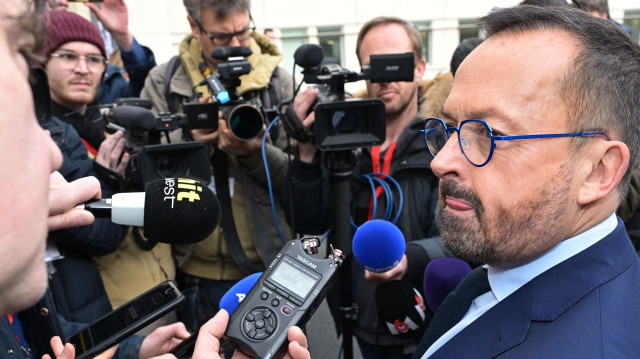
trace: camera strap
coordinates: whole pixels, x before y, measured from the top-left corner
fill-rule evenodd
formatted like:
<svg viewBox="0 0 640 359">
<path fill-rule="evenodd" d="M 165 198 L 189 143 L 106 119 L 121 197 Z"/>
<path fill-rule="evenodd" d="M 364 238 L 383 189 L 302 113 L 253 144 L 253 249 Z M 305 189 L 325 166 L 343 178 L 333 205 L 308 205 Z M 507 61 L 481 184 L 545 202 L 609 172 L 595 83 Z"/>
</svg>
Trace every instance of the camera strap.
<svg viewBox="0 0 640 359">
<path fill-rule="evenodd" d="M 381 173 L 387 175 L 389 175 L 391 165 L 391 161 L 396 147 L 396 142 L 394 141 L 389 147 L 385 153 L 382 167 L 381 169 L 380 156 L 380 146 L 373 146 L 371 149 L 371 158 L 373 173 Z M 368 220 L 372 220 L 374 215 L 373 210 L 373 204 L 374 198 L 372 197 L 370 201 L 369 209 Z M 383 187 L 378 186 L 374 194 L 375 198 L 379 197 L 383 190 Z"/>
<path fill-rule="evenodd" d="M 232 210 L 229 185 L 228 168 L 228 161 L 226 153 L 216 148 L 212 156 L 212 161 L 216 191 L 217 196 L 221 207 L 221 219 L 220 224 L 222 228 L 224 239 L 230 254 L 235 264 L 247 275 L 253 273 L 262 271 L 255 267 L 247 257 L 241 245 L 236 228 Z"/>
</svg>

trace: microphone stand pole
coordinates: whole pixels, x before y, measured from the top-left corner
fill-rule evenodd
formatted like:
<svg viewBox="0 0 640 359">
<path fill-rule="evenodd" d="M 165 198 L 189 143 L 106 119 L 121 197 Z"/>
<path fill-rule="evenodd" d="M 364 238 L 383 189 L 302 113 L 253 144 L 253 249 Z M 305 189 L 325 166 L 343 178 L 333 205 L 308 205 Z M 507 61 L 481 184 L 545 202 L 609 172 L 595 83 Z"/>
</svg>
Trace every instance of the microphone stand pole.
<svg viewBox="0 0 640 359">
<path fill-rule="evenodd" d="M 352 150 L 326 151 L 327 168 L 330 172 L 331 205 L 333 216 L 333 227 L 329 242 L 345 254 L 345 263 L 340 267 L 341 272 L 338 277 L 338 288 L 340 296 L 340 313 L 342 317 L 344 359 L 353 359 L 352 325 L 357 315 L 357 308 L 351 297 L 352 276 L 351 271 L 352 254 L 350 216 L 350 187 L 349 183 L 353 172 L 352 155 Z"/>
</svg>

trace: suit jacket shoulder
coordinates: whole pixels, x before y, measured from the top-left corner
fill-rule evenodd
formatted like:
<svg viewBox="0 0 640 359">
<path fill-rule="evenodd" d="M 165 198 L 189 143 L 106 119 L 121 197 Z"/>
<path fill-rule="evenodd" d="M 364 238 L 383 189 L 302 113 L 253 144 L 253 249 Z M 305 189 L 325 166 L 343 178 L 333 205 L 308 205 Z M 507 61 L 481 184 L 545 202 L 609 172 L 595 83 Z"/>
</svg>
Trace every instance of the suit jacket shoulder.
<svg viewBox="0 0 640 359">
<path fill-rule="evenodd" d="M 636 334 L 640 323 L 640 261 L 627 235 L 622 221 L 618 218 L 618 226 L 613 232 L 594 245 L 543 273 L 500 302 L 440 348 L 431 358 L 461 358 L 465 357 L 484 358 L 635 358 L 640 352 L 640 337 Z"/>
</svg>

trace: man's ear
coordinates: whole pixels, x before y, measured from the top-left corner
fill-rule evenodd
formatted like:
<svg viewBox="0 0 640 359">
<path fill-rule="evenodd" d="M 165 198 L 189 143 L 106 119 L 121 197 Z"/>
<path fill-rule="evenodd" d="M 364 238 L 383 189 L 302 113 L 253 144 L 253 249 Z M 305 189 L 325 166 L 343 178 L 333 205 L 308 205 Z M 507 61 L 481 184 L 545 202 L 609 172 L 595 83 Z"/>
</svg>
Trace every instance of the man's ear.
<svg viewBox="0 0 640 359">
<path fill-rule="evenodd" d="M 192 34 L 194 37 L 199 39 L 201 34 L 200 29 L 196 21 L 189 15 L 187 15 L 187 17 L 192 33 Z"/>
<path fill-rule="evenodd" d="M 420 59 L 418 63 L 415 67 L 414 70 L 414 81 L 421 81 L 426 69 L 426 63 L 425 59 Z"/>
<path fill-rule="evenodd" d="M 592 203 L 607 196 L 616 191 L 618 185 L 622 179 L 629 165 L 629 149 L 623 142 L 617 141 L 603 141 L 603 145 L 595 150 L 584 159 L 589 163 L 585 165 L 590 166 L 584 179 L 578 195 L 578 204 L 583 205 Z"/>
</svg>

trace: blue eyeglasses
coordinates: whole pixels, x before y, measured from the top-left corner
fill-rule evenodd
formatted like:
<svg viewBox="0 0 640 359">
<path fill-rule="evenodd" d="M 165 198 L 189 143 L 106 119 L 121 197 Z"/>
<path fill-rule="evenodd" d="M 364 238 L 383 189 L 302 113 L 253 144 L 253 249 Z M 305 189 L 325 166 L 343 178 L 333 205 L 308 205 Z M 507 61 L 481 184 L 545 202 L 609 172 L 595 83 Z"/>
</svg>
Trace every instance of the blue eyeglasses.
<svg viewBox="0 0 640 359">
<path fill-rule="evenodd" d="M 490 125 L 484 120 L 471 119 L 462 121 L 458 127 L 447 126 L 442 119 L 436 118 L 427 118 L 424 124 L 424 130 L 419 130 L 424 136 L 425 142 L 430 153 L 434 157 L 440 152 L 450 137 L 451 132 L 458 132 L 458 143 L 462 152 L 470 163 L 477 167 L 481 167 L 487 164 L 490 160 L 496 145 L 494 141 L 507 140 L 542 139 L 548 138 L 569 137 L 592 136 L 603 136 L 609 141 L 607 134 L 596 132 L 545 134 L 510 136 L 494 136 Z"/>
</svg>

